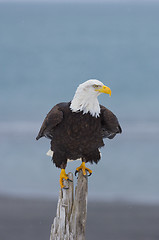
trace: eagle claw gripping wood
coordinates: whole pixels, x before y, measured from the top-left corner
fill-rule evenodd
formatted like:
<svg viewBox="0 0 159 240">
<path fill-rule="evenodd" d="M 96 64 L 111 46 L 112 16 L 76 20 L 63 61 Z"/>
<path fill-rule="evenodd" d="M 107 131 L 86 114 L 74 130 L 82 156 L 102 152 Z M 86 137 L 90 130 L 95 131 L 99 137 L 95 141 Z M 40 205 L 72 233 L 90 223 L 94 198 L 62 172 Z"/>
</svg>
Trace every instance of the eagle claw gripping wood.
<svg viewBox="0 0 159 240">
<path fill-rule="evenodd" d="M 81 170 L 82 170 L 84 176 L 86 176 L 86 177 L 91 175 L 92 174 L 92 170 L 91 170 L 85 166 L 85 162 L 81 162 L 83 163 L 77 168 L 76 167 L 75 175 L 75 177 L 77 173 Z M 86 171 L 89 172 L 89 175 L 87 175 Z"/>
</svg>

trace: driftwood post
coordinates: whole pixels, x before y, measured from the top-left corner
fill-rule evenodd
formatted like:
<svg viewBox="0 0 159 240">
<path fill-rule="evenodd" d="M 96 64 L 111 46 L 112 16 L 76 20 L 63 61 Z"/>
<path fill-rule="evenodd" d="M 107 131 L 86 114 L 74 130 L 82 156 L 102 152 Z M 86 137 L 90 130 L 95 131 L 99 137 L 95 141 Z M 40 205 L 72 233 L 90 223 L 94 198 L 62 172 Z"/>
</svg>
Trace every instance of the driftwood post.
<svg viewBox="0 0 159 240">
<path fill-rule="evenodd" d="M 59 198 L 57 206 L 57 213 L 56 217 L 55 217 L 52 225 L 51 230 L 50 240 L 85 240 L 85 231 L 87 212 L 87 200 L 88 186 L 88 182 L 87 177 L 83 176 L 83 174 L 81 170 L 78 175 L 78 179 L 77 184 L 75 191 L 75 196 L 74 193 L 74 186 L 73 182 L 67 181 L 64 181 L 64 185 L 69 188 L 67 189 L 60 190 Z M 70 173 L 68 175 L 69 179 L 73 180 L 73 175 L 74 174 Z"/>
</svg>

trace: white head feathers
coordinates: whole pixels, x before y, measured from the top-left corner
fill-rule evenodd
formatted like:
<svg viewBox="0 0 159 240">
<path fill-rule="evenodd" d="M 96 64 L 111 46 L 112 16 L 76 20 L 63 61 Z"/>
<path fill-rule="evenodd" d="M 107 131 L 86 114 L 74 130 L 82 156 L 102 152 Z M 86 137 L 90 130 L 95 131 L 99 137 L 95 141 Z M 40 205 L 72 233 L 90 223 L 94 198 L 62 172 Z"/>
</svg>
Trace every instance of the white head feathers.
<svg viewBox="0 0 159 240">
<path fill-rule="evenodd" d="M 79 85 L 76 91 L 73 99 L 71 102 L 70 108 L 72 111 L 73 112 L 83 111 L 83 115 L 84 114 L 89 112 L 93 117 L 98 117 L 100 113 L 100 108 L 99 103 L 97 98 L 101 93 L 101 92 L 97 90 L 100 89 L 105 86 L 104 85 L 103 83 L 95 79 L 91 79 Z"/>
</svg>

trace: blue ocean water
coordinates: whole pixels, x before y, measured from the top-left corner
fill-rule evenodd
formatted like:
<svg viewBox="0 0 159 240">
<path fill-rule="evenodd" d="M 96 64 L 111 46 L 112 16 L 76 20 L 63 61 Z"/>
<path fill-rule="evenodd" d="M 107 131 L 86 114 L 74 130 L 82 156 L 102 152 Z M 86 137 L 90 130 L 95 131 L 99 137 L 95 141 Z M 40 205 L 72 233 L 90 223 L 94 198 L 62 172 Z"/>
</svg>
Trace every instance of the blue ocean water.
<svg viewBox="0 0 159 240">
<path fill-rule="evenodd" d="M 53 166 L 50 158 L 45 154 L 50 147 L 48 139 L 42 139 L 37 142 L 35 138 L 43 120 L 49 110 L 58 102 L 71 100 L 78 85 L 88 79 L 96 77 L 112 89 L 112 98 L 105 95 L 99 97 L 99 102 L 112 110 L 117 115 L 124 133 L 112 140 L 105 140 L 105 146 L 102 150 L 102 159 L 98 165 L 87 165 L 94 171 L 89 180 L 89 196 L 95 199 L 128 199 L 138 201 L 154 202 L 159 201 L 159 98 L 158 90 L 159 86 L 159 30 L 158 26 L 159 18 L 159 7 L 158 3 L 132 4 L 109 4 L 36 4 L 0 3 L 0 147 L 0 194 L 7 194 L 44 197 L 57 196 L 59 185 L 59 178 L 60 170 Z M 68 163 L 67 171 L 74 171 L 80 162 Z"/>
</svg>

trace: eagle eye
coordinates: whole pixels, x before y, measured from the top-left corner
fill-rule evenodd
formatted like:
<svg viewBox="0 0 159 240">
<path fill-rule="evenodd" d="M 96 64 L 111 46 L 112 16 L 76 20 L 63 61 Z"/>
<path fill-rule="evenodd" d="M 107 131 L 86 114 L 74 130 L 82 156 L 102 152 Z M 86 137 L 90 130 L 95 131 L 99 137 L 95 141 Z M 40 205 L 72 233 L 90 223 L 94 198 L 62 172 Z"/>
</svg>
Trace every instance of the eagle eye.
<svg viewBox="0 0 159 240">
<path fill-rule="evenodd" d="M 94 88 L 98 88 L 100 86 L 95 84 L 93 86 Z"/>
</svg>

